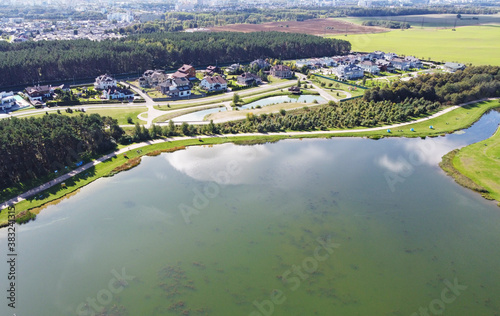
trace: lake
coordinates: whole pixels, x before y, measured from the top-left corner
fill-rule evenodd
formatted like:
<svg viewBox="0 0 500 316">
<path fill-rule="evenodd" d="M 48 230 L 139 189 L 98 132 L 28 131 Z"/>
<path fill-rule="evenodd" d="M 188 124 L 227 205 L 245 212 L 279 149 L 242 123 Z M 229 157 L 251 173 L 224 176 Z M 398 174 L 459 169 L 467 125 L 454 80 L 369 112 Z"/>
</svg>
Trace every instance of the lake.
<svg viewBox="0 0 500 316">
<path fill-rule="evenodd" d="M 16 289 L 17 309 L 8 308 L 5 291 L 0 308 L 0 315 L 98 315 L 146 315 L 419 315 L 420 308 L 429 310 L 429 315 L 478 316 L 499 314 L 500 306 L 497 296 L 500 291 L 500 210 L 497 205 L 458 185 L 437 167 L 441 156 L 453 149 L 490 137 L 500 123 L 500 113 L 492 111 L 467 130 L 444 137 L 421 139 L 389 139 L 373 140 L 358 138 L 291 140 L 252 146 L 223 145 L 196 147 L 155 157 L 144 157 L 140 166 L 109 178 L 102 178 L 83 188 L 75 195 L 43 210 L 34 222 L 17 227 Z M 7 231 L 3 228 L 0 232 L 0 272 L 3 288 L 7 291 Z"/>
</svg>

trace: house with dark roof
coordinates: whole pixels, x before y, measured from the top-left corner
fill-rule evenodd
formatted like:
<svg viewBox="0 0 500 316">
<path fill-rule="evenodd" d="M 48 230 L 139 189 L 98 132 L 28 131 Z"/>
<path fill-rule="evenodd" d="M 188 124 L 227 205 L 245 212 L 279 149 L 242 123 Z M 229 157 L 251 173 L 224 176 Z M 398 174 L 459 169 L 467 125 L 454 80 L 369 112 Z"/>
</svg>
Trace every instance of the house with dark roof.
<svg viewBox="0 0 500 316">
<path fill-rule="evenodd" d="M 242 74 L 237 77 L 237 83 L 241 85 L 245 85 L 248 86 L 254 84 L 261 84 L 262 82 L 261 78 L 258 75 L 248 72 Z"/>
<path fill-rule="evenodd" d="M 172 76 L 175 78 L 185 78 L 189 80 L 196 80 L 196 71 L 194 67 L 190 65 L 185 64 L 177 70 Z"/>
<path fill-rule="evenodd" d="M 55 89 L 59 88 L 59 86 L 43 85 L 45 86 L 36 85 L 38 86 L 34 86 L 26 87 L 25 90 L 26 93 L 31 102 L 35 101 L 39 101 L 41 102 L 45 99 L 52 97 L 54 93 Z"/>
<path fill-rule="evenodd" d="M 219 76 L 215 76 L 211 77 L 210 76 L 206 76 L 201 80 L 200 85 L 200 87 L 210 92 L 215 91 L 226 91 L 227 89 L 227 82 L 223 77 Z"/>
<path fill-rule="evenodd" d="M 271 68 L 271 75 L 275 77 L 283 79 L 287 78 L 291 78 L 293 74 L 292 73 L 291 68 L 285 65 L 276 65 Z"/>
<path fill-rule="evenodd" d="M 191 95 L 191 84 L 187 78 L 183 77 L 181 78 L 176 78 L 168 79 L 163 83 L 158 86 L 158 88 L 161 92 L 161 93 L 171 97 L 186 97 Z"/>
<path fill-rule="evenodd" d="M 153 87 L 165 82 L 168 77 L 163 71 L 164 70 L 148 70 L 143 73 L 143 75 L 139 80 L 139 85 L 142 87 Z"/>
<path fill-rule="evenodd" d="M 379 67 L 380 71 L 387 72 L 394 72 L 395 70 L 394 66 L 392 65 L 391 61 L 390 61 L 383 59 L 377 59 L 375 62 L 378 67 Z"/>
<path fill-rule="evenodd" d="M 213 75 L 217 73 L 218 74 L 222 74 L 222 70 L 217 66 L 213 66 L 211 65 L 207 67 L 205 72 L 206 72 L 207 75 Z"/>
</svg>

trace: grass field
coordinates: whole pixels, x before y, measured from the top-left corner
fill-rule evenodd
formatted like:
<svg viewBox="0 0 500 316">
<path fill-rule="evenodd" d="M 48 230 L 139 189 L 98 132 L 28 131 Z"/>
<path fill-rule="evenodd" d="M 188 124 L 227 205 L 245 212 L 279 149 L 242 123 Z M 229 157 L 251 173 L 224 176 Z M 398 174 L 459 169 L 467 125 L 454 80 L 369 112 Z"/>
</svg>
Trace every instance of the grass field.
<svg viewBox="0 0 500 316">
<path fill-rule="evenodd" d="M 488 197 L 500 202 L 500 128 L 491 138 L 468 146 L 460 149 L 453 159 L 453 166 L 461 173 L 488 191 Z"/>
<path fill-rule="evenodd" d="M 427 60 L 429 58 L 435 61 L 452 61 L 464 63 L 471 63 L 477 65 L 500 65 L 500 26 L 469 26 L 457 28 L 455 32 L 449 29 L 432 29 L 432 28 L 401 30 L 395 30 L 383 33 L 371 34 L 365 34 L 342 36 L 329 36 L 331 37 L 343 39 L 350 41 L 352 45 L 352 50 L 366 52 L 378 50 L 406 55 L 410 55 Z"/>
<path fill-rule="evenodd" d="M 118 120 L 118 125 L 122 125 L 131 124 L 127 122 L 127 118 L 131 117 L 134 123 L 137 122 L 141 124 L 145 124 L 146 122 L 137 118 L 137 115 L 147 111 L 147 107 L 141 107 L 122 108 L 116 108 L 108 109 L 104 108 L 94 109 L 87 109 L 84 114 L 89 114 L 96 113 L 102 116 L 110 116 Z M 66 113 L 64 108 L 60 108 L 61 115 L 70 115 L 75 116 L 83 113 L 74 111 L 73 113 Z M 34 117 L 41 117 L 45 115 L 45 113 L 39 113 L 39 114 L 18 116 L 19 118 Z M 56 111 L 47 111 L 51 114 L 56 114 Z"/>
<path fill-rule="evenodd" d="M 496 24 L 500 23 L 500 14 L 488 15 L 473 15 L 463 14 L 461 19 L 457 19 L 457 14 L 430 14 L 428 15 L 414 15 L 392 16 L 358 17 L 353 17 L 339 18 L 339 20 L 357 24 L 361 24 L 365 21 L 381 20 L 386 21 L 393 21 L 408 22 L 412 27 L 417 28 L 439 27 L 440 28 L 452 28 L 456 25 L 457 27 L 466 26 L 475 26 L 481 24 Z"/>
</svg>

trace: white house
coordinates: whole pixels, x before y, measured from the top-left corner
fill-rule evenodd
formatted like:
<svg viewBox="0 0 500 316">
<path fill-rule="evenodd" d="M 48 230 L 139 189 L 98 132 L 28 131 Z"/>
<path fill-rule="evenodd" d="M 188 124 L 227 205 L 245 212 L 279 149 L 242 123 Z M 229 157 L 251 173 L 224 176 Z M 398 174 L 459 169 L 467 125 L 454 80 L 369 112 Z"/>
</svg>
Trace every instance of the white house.
<svg viewBox="0 0 500 316">
<path fill-rule="evenodd" d="M 301 60 L 297 60 L 295 63 L 295 67 L 296 65 L 297 69 L 301 69 L 302 67 L 307 66 L 309 68 L 314 68 L 313 62 L 309 60 L 303 59 Z"/>
<path fill-rule="evenodd" d="M 15 99 L 14 94 L 11 90 L 11 92 L 0 92 L 0 109 L 3 110 L 7 109 L 12 107 L 13 103 L 14 105 L 16 100 Z"/>
<path fill-rule="evenodd" d="M 391 61 L 395 69 L 400 69 L 398 70 L 406 71 L 410 69 L 410 62 L 402 59 L 400 58 L 393 58 Z"/>
<path fill-rule="evenodd" d="M 200 87 L 210 92 L 213 91 L 223 91 L 227 90 L 227 81 L 223 78 L 221 76 L 217 76 L 209 77 L 211 76 L 207 76 L 202 79 L 200 83 Z"/>
<path fill-rule="evenodd" d="M 105 74 L 98 77 L 96 79 L 94 83 L 95 90 L 96 89 L 103 90 L 107 90 L 111 88 L 116 88 L 117 86 L 117 81 L 109 75 Z"/>
<path fill-rule="evenodd" d="M 388 52 L 390 53 L 385 53 L 384 56 L 385 59 L 388 60 L 392 60 L 392 59 L 397 57 L 397 54 L 393 53 Z"/>
<path fill-rule="evenodd" d="M 446 70 L 450 72 L 455 72 L 459 70 L 463 70 L 467 67 L 464 64 L 451 62 L 446 62 L 443 66 L 445 70 Z"/>
<path fill-rule="evenodd" d="M 380 70 L 379 66 L 375 63 L 371 61 L 364 61 L 359 64 L 359 66 L 365 71 L 363 72 L 367 72 L 371 74 L 379 74 L 380 72 Z"/>
<path fill-rule="evenodd" d="M 254 67 L 255 66 L 259 68 L 265 68 L 270 66 L 270 64 L 266 61 L 262 59 L 259 59 L 255 60 L 250 63 L 250 67 Z"/>
<path fill-rule="evenodd" d="M 410 68 L 419 68 L 417 69 L 423 68 L 423 65 L 421 61 L 417 58 L 413 56 L 406 56 L 405 59 L 407 61 L 410 63 Z"/>
<path fill-rule="evenodd" d="M 364 72 L 362 68 L 356 65 L 341 65 L 333 69 L 334 74 L 340 79 L 350 80 L 354 79 L 363 78 L 364 74 Z"/>
<path fill-rule="evenodd" d="M 113 99 L 130 99 L 134 98 L 134 94 L 132 91 L 125 89 L 118 88 L 114 87 L 115 88 L 111 88 L 104 90 L 102 96 L 108 100 Z"/>
</svg>

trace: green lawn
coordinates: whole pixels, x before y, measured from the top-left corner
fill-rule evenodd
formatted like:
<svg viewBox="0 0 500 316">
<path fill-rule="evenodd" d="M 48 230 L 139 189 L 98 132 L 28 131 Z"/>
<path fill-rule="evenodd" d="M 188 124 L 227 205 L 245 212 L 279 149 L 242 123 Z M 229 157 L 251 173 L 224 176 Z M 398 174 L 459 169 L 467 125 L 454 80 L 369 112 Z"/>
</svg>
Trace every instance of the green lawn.
<svg viewBox="0 0 500 316">
<path fill-rule="evenodd" d="M 425 15 L 412 15 L 394 16 L 350 17 L 340 18 L 338 19 L 357 24 L 361 24 L 365 21 L 371 21 L 375 20 L 390 21 L 408 22 L 412 28 L 438 28 L 436 27 L 445 28 L 452 28 L 456 25 L 457 27 L 468 26 L 475 26 L 481 24 L 496 24 L 500 23 L 500 14 L 486 15 L 476 15 L 462 14 L 462 19 L 457 19 L 455 14 L 427 14 Z M 473 20 L 472 17 L 478 18 Z"/>
<path fill-rule="evenodd" d="M 498 129 L 494 136 L 486 140 L 470 145 L 459 150 L 453 159 L 453 166 L 461 173 L 488 191 L 488 196 L 500 202 L 500 131 Z"/>
<path fill-rule="evenodd" d="M 352 86 L 323 78 L 319 77 L 314 77 L 313 81 L 322 82 L 326 84 L 323 88 L 325 90 L 332 90 L 330 89 L 346 91 L 351 94 L 353 97 L 358 96 L 364 95 L 365 90 L 363 89 Z M 331 82 L 332 86 L 330 88 L 329 85 Z M 336 97 L 336 92 L 335 95 Z"/>
<path fill-rule="evenodd" d="M 500 27 L 490 26 L 470 26 L 457 28 L 455 32 L 450 29 L 436 29 L 426 28 L 422 29 L 396 30 L 383 33 L 351 35 L 345 36 L 329 36 L 347 40 L 352 43 L 352 51 L 361 51 L 365 52 L 378 50 L 413 56 L 424 59 L 431 59 L 437 61 L 451 61 L 481 65 L 487 64 L 496 65 L 500 65 Z"/>
<path fill-rule="evenodd" d="M 122 125 L 131 124 L 127 122 L 127 118 L 130 117 L 132 118 L 134 123 L 138 121 L 141 124 L 145 124 L 146 122 L 137 118 L 137 115 L 147 111 L 147 107 L 141 107 L 122 108 L 116 108 L 108 109 L 104 108 L 92 109 L 87 109 L 84 114 L 89 114 L 96 113 L 102 116 L 110 116 L 118 120 L 118 124 Z M 66 113 L 65 108 L 61 108 L 60 111 L 62 115 L 70 115 L 74 116 L 79 115 L 83 112 L 78 112 L 74 111 L 73 113 Z M 45 113 L 40 113 L 32 115 L 27 114 L 27 115 L 18 116 L 19 118 L 34 117 L 41 117 L 45 115 Z M 47 111 L 51 114 L 56 114 L 56 111 Z"/>
</svg>

